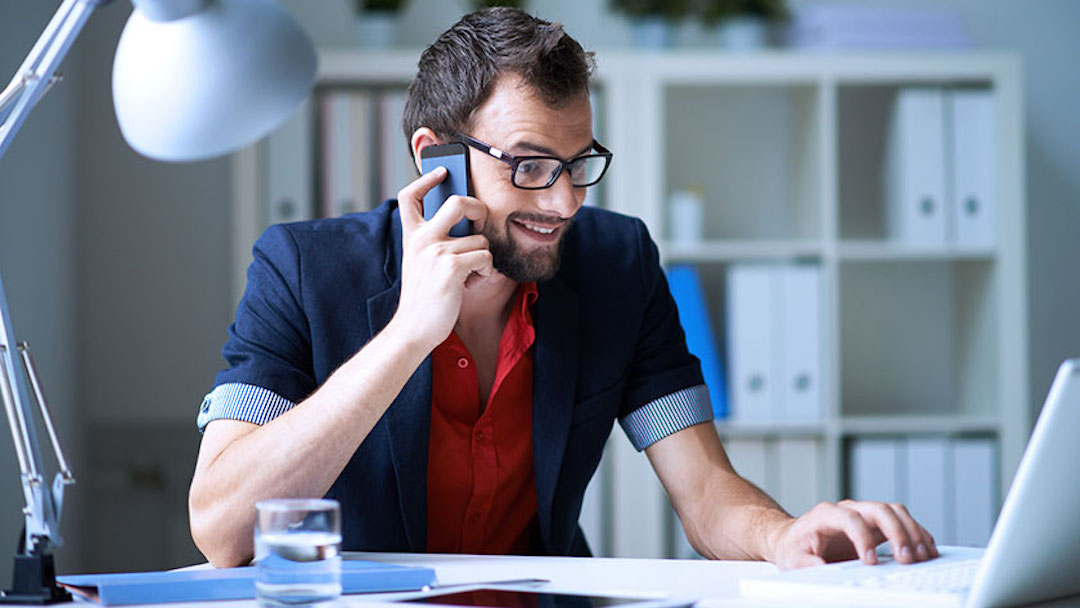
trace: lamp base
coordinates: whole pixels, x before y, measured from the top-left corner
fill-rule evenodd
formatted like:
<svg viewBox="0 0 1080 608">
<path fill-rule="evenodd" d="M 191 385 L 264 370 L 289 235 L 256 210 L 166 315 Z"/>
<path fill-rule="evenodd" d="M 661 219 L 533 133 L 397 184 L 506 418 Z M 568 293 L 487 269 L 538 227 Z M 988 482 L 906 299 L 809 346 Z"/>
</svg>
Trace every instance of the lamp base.
<svg viewBox="0 0 1080 608">
<path fill-rule="evenodd" d="M 40 605 L 71 601 L 72 595 L 56 583 L 53 554 L 37 555 L 22 555 L 15 555 L 14 571 L 11 589 L 0 591 L 0 604 L 29 604 Z"/>
</svg>

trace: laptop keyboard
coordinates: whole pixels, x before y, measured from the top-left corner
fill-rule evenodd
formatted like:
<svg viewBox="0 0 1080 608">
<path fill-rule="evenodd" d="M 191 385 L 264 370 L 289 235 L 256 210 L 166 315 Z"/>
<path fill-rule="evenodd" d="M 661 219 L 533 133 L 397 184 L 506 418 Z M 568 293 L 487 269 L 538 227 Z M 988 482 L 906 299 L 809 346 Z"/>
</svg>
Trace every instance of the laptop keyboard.
<svg viewBox="0 0 1080 608">
<path fill-rule="evenodd" d="M 937 564 L 931 562 L 916 568 L 897 569 L 886 574 L 866 576 L 866 570 L 862 570 L 859 576 L 854 576 L 840 582 L 845 586 L 869 589 L 913 591 L 917 592 L 951 594 L 964 593 L 970 588 L 980 563 L 978 558 Z"/>
</svg>

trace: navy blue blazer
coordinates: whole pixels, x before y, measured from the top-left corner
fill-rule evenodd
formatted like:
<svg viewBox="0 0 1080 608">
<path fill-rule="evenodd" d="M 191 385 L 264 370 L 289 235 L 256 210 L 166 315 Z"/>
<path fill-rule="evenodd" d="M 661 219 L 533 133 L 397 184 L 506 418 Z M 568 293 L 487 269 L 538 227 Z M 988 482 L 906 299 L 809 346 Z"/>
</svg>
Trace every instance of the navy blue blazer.
<svg viewBox="0 0 1080 608">
<path fill-rule="evenodd" d="M 699 362 L 689 353 L 655 248 L 642 221 L 587 206 L 579 211 L 567 235 L 561 267 L 554 279 L 541 283 L 534 313 L 533 443 L 539 530 L 537 552 L 550 555 L 589 555 L 588 547 L 577 523 L 585 489 L 597 466 L 615 420 L 654 400 L 703 383 Z M 218 374 L 215 384 L 241 383 L 266 388 L 292 403 L 302 401 L 389 322 L 399 301 L 402 237 L 396 201 L 388 201 L 372 212 L 270 227 L 256 243 L 246 290 L 223 352 L 229 367 Z M 343 504 L 343 549 L 423 552 L 426 547 L 426 476 L 432 390 L 431 356 L 420 366 L 358 449 L 328 493 Z"/>
</svg>

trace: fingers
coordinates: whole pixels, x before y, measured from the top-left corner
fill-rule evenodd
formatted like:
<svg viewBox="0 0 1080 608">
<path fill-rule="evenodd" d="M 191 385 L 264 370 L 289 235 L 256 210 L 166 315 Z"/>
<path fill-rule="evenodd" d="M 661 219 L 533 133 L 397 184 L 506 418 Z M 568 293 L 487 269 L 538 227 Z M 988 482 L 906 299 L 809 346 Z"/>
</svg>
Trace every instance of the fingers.
<svg viewBox="0 0 1080 608">
<path fill-rule="evenodd" d="M 469 276 L 475 274 L 483 278 L 490 276 L 492 269 L 492 257 L 489 250 L 484 249 L 460 254 L 458 257 L 461 269 L 467 270 Z"/>
<path fill-rule="evenodd" d="M 932 551 L 936 551 L 929 533 L 915 521 L 904 505 L 893 503 L 887 505 L 893 512 L 904 529 L 911 544 L 909 550 L 914 561 L 924 561 L 933 557 Z"/>
<path fill-rule="evenodd" d="M 403 227 L 407 234 L 423 223 L 423 196 L 445 178 L 448 170 L 444 167 L 438 167 L 433 170 L 421 176 L 398 192 L 398 201 Z"/>
<path fill-rule="evenodd" d="M 856 511 L 868 522 L 876 526 L 890 544 L 895 559 L 902 563 L 912 563 L 925 560 L 935 556 L 936 546 L 932 549 L 932 538 L 914 519 L 903 505 L 890 503 L 845 501 L 840 504 Z"/>
<path fill-rule="evenodd" d="M 829 505 L 836 511 L 830 515 L 836 521 L 833 525 L 839 528 L 847 537 L 853 545 L 859 558 L 866 564 L 874 564 L 878 562 L 876 548 L 880 540 L 859 512 L 843 502 L 837 505 Z"/>
<path fill-rule="evenodd" d="M 432 232 L 440 237 L 449 234 L 450 229 L 465 217 L 474 222 L 474 232 L 482 231 L 487 209 L 475 198 L 454 195 L 448 198 L 427 224 Z"/>
</svg>

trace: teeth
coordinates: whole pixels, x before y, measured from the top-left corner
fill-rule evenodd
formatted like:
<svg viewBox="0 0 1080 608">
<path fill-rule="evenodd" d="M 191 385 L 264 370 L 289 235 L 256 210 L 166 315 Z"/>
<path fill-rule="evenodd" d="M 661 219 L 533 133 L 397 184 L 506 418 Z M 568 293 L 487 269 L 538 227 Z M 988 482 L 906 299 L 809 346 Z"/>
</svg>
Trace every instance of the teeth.
<svg viewBox="0 0 1080 608">
<path fill-rule="evenodd" d="M 529 224 L 521 224 L 525 227 L 530 230 L 543 234 L 550 234 L 554 232 L 556 228 L 545 228 Z"/>
</svg>

